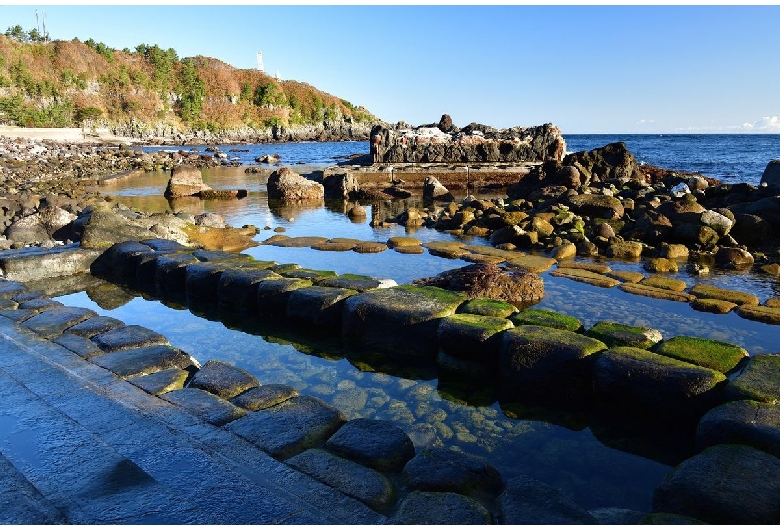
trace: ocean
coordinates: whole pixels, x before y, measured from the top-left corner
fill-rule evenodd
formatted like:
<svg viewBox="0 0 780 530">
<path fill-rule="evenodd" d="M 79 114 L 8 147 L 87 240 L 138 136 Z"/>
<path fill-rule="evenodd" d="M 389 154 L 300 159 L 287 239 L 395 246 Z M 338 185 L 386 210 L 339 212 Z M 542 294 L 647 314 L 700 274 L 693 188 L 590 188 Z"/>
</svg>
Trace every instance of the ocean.
<svg viewBox="0 0 780 530">
<path fill-rule="evenodd" d="M 725 183 L 738 183 L 743 182 L 758 185 L 764 170 L 769 162 L 780 157 L 780 134 L 681 134 L 677 135 L 661 134 L 652 135 L 622 134 L 577 134 L 564 136 L 568 152 L 586 151 L 622 140 L 640 163 L 668 169 L 692 172 L 719 179 Z M 369 153 L 368 142 L 345 142 L 303 142 L 271 144 L 225 145 L 217 146 L 232 159 L 244 165 L 257 165 L 255 159 L 267 154 L 279 156 L 279 164 L 293 166 L 322 167 L 338 163 L 351 155 Z M 207 146 L 188 146 L 164 147 L 173 150 L 197 150 L 204 154 Z M 146 152 L 160 150 L 160 146 L 143 148 Z"/>
<path fill-rule="evenodd" d="M 780 134 L 691 134 L 669 135 L 599 134 L 597 135 L 564 135 L 568 152 L 586 151 L 619 141 L 625 142 L 629 151 L 633 153 L 639 163 L 668 169 L 699 173 L 705 176 L 718 179 L 725 183 L 739 183 L 743 182 L 758 185 L 769 161 L 780 158 Z"/>
</svg>

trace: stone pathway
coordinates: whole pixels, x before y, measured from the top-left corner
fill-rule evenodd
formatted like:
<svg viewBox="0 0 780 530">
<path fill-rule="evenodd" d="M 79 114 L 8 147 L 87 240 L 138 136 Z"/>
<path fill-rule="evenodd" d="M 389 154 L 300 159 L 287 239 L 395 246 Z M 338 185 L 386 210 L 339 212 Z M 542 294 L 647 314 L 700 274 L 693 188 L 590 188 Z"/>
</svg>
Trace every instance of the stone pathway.
<svg viewBox="0 0 780 530">
<path fill-rule="evenodd" d="M 145 392 L 113 374 L 0 315 L 0 524 L 380 524 L 385 518 L 354 500 L 270 457 L 262 450 L 224 429 L 205 423 L 178 407 Z"/>
</svg>

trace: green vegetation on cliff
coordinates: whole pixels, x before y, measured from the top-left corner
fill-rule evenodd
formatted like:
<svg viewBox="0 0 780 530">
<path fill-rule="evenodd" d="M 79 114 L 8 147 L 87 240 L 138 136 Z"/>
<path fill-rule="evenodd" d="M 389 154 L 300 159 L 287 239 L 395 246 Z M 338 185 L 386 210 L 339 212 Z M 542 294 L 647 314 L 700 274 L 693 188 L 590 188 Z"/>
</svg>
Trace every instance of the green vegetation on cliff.
<svg viewBox="0 0 780 530">
<path fill-rule="evenodd" d="M 14 25 L 0 36 L 0 124 L 33 127 L 107 126 L 126 123 L 161 124 L 170 130 L 181 131 L 193 130 L 220 131 L 243 128 L 266 129 L 274 126 L 321 125 L 326 122 L 368 123 L 377 120 L 366 110 L 301 82 L 277 80 L 258 70 L 237 69 L 219 60 L 202 56 L 179 58 L 174 49 L 165 50 L 156 45 L 139 44 L 134 50 L 117 50 L 93 40 L 52 41 Z"/>
</svg>

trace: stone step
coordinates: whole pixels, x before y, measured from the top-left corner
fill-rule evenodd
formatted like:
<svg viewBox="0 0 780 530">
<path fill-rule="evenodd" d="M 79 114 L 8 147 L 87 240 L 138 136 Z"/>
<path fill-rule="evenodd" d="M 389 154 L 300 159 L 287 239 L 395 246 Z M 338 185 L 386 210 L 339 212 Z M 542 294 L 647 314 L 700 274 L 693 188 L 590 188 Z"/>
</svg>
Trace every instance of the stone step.
<svg viewBox="0 0 780 530">
<path fill-rule="evenodd" d="M 357 501 L 276 460 L 252 444 L 227 431 L 204 422 L 179 407 L 147 393 L 68 350 L 0 316 L 0 452 L 19 473 L 14 475 L 24 488 L 6 487 L 0 490 L 0 505 L 19 506 L 19 492 L 40 492 L 40 496 L 26 495 L 35 508 L 17 514 L 18 519 L 4 522 L 28 525 L 38 521 L 86 524 L 379 524 L 385 518 Z"/>
</svg>

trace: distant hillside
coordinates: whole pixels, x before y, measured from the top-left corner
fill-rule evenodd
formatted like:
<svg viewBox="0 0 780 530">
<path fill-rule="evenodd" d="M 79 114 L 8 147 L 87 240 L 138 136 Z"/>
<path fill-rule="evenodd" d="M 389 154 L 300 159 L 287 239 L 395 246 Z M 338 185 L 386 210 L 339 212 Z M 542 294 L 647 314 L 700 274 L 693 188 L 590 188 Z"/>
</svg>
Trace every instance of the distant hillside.
<svg viewBox="0 0 780 530">
<path fill-rule="evenodd" d="M 138 137 L 190 138 L 194 137 L 273 140 L 316 139 L 365 139 L 377 118 L 364 109 L 299 81 L 280 81 L 257 70 L 237 69 L 219 60 L 202 56 L 179 58 L 175 50 L 140 43 L 135 50 L 117 50 L 91 40 L 54 41 L 48 42 L 34 31 L 27 33 L 17 26 L 0 35 L 0 124 L 30 127 L 107 127 L 118 135 Z"/>
</svg>

